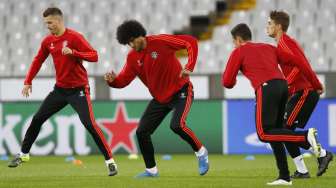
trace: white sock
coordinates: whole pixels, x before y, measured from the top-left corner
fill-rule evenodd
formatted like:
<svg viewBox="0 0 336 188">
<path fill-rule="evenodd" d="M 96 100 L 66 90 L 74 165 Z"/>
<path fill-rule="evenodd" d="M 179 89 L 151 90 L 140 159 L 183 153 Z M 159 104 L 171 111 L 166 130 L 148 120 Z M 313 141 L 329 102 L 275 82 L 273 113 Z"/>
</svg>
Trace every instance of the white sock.
<svg viewBox="0 0 336 188">
<path fill-rule="evenodd" d="M 111 163 L 115 163 L 114 159 L 112 158 L 108 159 L 110 160 L 105 160 L 105 162 L 107 166 Z"/>
<path fill-rule="evenodd" d="M 203 146 L 196 152 L 195 153 L 197 157 L 204 155 L 204 154 L 206 150 L 207 149 Z"/>
<path fill-rule="evenodd" d="M 29 153 L 25 153 L 21 152 L 19 154 L 22 158 L 22 156 L 25 157 L 29 156 Z"/>
<path fill-rule="evenodd" d="M 156 166 L 155 166 L 151 168 L 146 168 L 146 172 L 147 171 L 152 174 L 154 174 L 158 173 L 158 170 Z"/>
<path fill-rule="evenodd" d="M 301 173 L 307 173 L 308 171 L 308 170 L 304 162 L 302 155 L 300 155 L 294 158 L 293 159 L 294 162 L 296 167 L 297 171 Z"/>
<path fill-rule="evenodd" d="M 314 154 L 314 151 L 312 147 L 311 146 L 308 150 L 313 154 Z"/>
<path fill-rule="evenodd" d="M 326 150 L 322 148 L 321 147 L 321 152 L 319 157 L 325 157 L 326 155 Z"/>
</svg>

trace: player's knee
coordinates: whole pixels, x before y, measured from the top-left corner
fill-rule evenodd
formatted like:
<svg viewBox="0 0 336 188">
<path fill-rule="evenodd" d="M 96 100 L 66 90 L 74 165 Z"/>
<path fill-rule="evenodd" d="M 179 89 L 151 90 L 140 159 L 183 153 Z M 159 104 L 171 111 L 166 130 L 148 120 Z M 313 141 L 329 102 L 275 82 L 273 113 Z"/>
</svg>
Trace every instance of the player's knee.
<svg viewBox="0 0 336 188">
<path fill-rule="evenodd" d="M 259 137 L 260 141 L 264 143 L 267 143 L 268 142 L 265 138 L 261 137 Z"/>
<path fill-rule="evenodd" d="M 93 124 L 85 124 L 83 123 L 84 126 L 88 132 L 92 135 L 98 134 L 96 130 L 94 129 Z"/>
<path fill-rule="evenodd" d="M 294 125 L 285 124 L 285 128 L 291 130 L 295 130 L 296 128 L 296 126 Z"/>
<path fill-rule="evenodd" d="M 179 124 L 172 124 L 171 123 L 170 128 L 173 132 L 178 133 L 182 131 L 181 125 Z"/>
<path fill-rule="evenodd" d="M 138 138 L 142 138 L 150 135 L 151 133 L 143 129 L 139 128 L 137 128 L 136 133 L 136 134 Z"/>
<path fill-rule="evenodd" d="M 258 137 L 261 142 L 267 142 L 266 138 L 265 140 L 265 135 L 264 134 L 262 135 L 258 134 Z"/>
<path fill-rule="evenodd" d="M 33 117 L 32 122 L 35 122 L 32 124 L 36 124 L 44 122 L 46 119 L 46 118 L 41 115 L 37 114 L 36 113 Z"/>
</svg>

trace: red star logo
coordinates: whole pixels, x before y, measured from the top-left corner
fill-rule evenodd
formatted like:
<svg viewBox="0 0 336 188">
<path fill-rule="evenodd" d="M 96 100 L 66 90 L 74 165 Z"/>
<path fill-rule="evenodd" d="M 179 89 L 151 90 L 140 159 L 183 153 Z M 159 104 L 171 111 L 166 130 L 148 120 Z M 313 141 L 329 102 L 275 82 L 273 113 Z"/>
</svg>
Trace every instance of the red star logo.
<svg viewBox="0 0 336 188">
<path fill-rule="evenodd" d="M 137 119 L 129 119 L 127 115 L 126 108 L 124 103 L 118 103 L 116 109 L 115 114 L 113 119 L 99 119 L 98 121 L 99 123 L 101 128 L 107 133 L 109 138 L 108 141 L 109 145 L 113 152 L 120 148 L 124 148 L 127 152 L 132 153 L 137 153 L 137 147 L 135 143 L 135 133 L 139 120 Z"/>
</svg>

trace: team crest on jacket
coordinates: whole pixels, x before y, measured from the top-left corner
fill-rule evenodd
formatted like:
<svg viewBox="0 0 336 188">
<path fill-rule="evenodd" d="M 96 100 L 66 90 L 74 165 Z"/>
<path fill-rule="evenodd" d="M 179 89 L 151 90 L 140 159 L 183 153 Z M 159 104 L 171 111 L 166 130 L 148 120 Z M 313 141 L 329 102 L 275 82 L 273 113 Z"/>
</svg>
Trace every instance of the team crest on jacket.
<svg viewBox="0 0 336 188">
<path fill-rule="evenodd" d="M 139 65 L 141 67 L 143 64 L 144 63 L 140 60 L 137 60 L 138 67 Z"/>
<path fill-rule="evenodd" d="M 155 51 L 154 50 L 151 54 L 151 56 L 153 59 L 157 59 L 158 55 L 159 54 Z"/>
</svg>

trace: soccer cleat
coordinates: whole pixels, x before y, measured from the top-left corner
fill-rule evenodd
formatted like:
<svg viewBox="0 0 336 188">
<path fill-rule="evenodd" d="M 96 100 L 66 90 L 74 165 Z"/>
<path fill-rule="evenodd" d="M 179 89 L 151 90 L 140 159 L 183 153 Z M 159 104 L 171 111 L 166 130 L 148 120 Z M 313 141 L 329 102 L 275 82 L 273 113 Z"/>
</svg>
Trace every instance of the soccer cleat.
<svg viewBox="0 0 336 188">
<path fill-rule="evenodd" d="M 310 178 L 310 176 L 309 172 L 303 173 L 301 173 L 297 171 L 296 170 L 292 176 L 291 174 L 291 178 L 296 179 L 305 179 Z"/>
<path fill-rule="evenodd" d="M 109 176 L 113 176 L 117 175 L 118 171 L 117 173 L 117 165 L 114 163 L 109 163 L 108 166 L 108 172 L 109 170 L 108 174 Z"/>
<path fill-rule="evenodd" d="M 9 162 L 8 167 L 13 168 L 14 168 L 18 166 L 24 162 L 28 162 L 30 158 L 29 155 L 22 155 L 22 156 L 19 154 L 17 154 L 11 162 L 10 160 L 10 164 Z"/>
<path fill-rule="evenodd" d="M 317 130 L 314 128 L 309 128 L 308 131 L 307 139 L 311 146 L 316 157 L 319 157 L 321 152 L 321 146 L 317 139 Z"/>
<path fill-rule="evenodd" d="M 278 179 L 272 182 L 267 183 L 267 185 L 274 186 L 280 185 L 291 186 L 292 185 L 292 181 L 287 181 L 283 179 Z"/>
<path fill-rule="evenodd" d="M 329 163 L 333 160 L 333 156 L 331 152 L 327 151 L 326 152 L 326 156 L 322 157 L 319 157 L 318 160 L 318 167 L 317 176 L 320 176 L 324 174 L 322 173 L 325 173 L 328 168 Z"/>
<path fill-rule="evenodd" d="M 156 173 L 151 173 L 146 170 L 144 171 L 146 172 L 141 173 L 134 177 L 136 178 L 140 178 L 138 179 L 143 178 L 155 178 L 159 177 L 159 173 L 158 172 Z"/>
<path fill-rule="evenodd" d="M 203 176 L 204 175 L 208 172 L 209 168 L 208 156 L 208 152 L 205 148 L 205 151 L 203 155 L 199 156 L 198 157 L 199 173 L 199 174 Z"/>
</svg>

